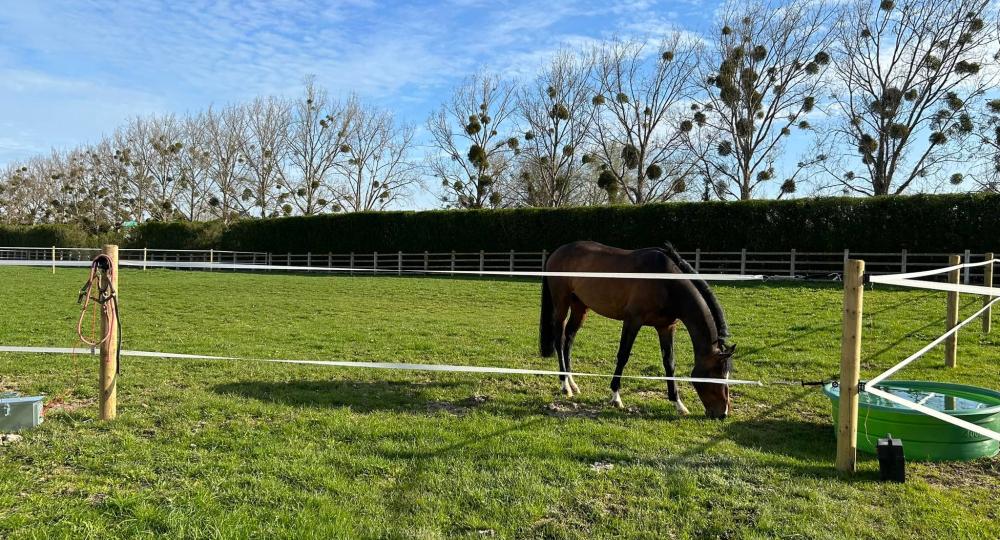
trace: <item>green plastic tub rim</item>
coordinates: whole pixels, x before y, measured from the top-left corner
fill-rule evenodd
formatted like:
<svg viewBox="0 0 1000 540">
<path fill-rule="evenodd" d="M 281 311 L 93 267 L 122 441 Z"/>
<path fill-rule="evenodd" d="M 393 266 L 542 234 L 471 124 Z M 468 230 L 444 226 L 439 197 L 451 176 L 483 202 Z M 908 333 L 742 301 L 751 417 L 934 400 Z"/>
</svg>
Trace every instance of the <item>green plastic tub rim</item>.
<svg viewBox="0 0 1000 540">
<path fill-rule="evenodd" d="M 929 381 L 900 381 L 883 381 L 876 385 L 877 388 L 888 388 L 933 389 L 951 390 L 983 397 L 992 398 L 997 401 L 996 405 L 990 407 L 978 409 L 946 409 L 939 411 L 954 416 L 979 415 L 1000 413 L 1000 392 L 985 388 L 960 384 Z M 885 412 L 900 414 L 926 415 L 920 412 L 901 405 L 894 407 L 869 403 L 859 400 L 859 409 L 863 407 Z M 839 387 L 835 392 L 833 383 L 826 383 L 823 387 L 824 392 L 832 401 L 839 401 Z"/>
<path fill-rule="evenodd" d="M 873 454 L 878 439 L 890 434 L 903 440 L 904 454 L 908 460 L 929 461 L 962 461 L 994 456 L 1000 453 L 1000 442 L 969 431 L 903 406 L 889 406 L 865 402 L 863 395 L 859 401 L 858 450 Z M 885 389 L 895 388 L 929 392 L 977 401 L 987 407 L 975 409 L 944 409 L 942 412 L 995 431 L 1000 431 L 1000 392 L 984 388 L 959 384 L 928 381 L 899 381 L 880 382 L 877 387 Z M 839 389 L 828 382 L 823 388 L 825 394 L 830 398 L 832 407 L 831 415 L 835 426 L 839 425 Z"/>
</svg>

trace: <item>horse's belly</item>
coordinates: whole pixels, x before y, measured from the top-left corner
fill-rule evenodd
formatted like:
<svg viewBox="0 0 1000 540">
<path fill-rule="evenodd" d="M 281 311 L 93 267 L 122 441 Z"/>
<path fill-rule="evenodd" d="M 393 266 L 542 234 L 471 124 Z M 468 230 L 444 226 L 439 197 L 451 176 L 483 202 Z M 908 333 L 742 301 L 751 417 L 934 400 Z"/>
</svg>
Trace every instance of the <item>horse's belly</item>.
<svg viewBox="0 0 1000 540">
<path fill-rule="evenodd" d="M 578 299 L 591 310 L 600 315 L 609 318 L 617 320 L 624 320 L 627 316 L 628 298 L 619 294 L 615 294 L 611 291 L 606 291 L 599 288 L 587 287 L 589 288 L 577 288 L 574 292 Z"/>
</svg>

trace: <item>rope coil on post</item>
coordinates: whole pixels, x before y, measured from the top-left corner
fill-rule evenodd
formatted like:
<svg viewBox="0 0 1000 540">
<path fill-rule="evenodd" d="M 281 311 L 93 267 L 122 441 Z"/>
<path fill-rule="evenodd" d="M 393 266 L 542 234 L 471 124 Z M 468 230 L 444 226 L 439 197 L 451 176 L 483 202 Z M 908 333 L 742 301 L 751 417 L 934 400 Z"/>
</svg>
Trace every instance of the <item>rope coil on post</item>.
<svg viewBox="0 0 1000 540">
<path fill-rule="evenodd" d="M 84 334 L 83 326 L 86 315 L 89 310 L 91 302 L 98 304 L 101 310 L 108 319 L 114 321 L 117 328 L 117 339 L 118 345 L 116 357 L 116 373 L 120 373 L 121 329 L 121 323 L 118 313 L 117 292 L 114 288 L 114 273 L 112 261 L 107 255 L 99 254 L 91 261 L 89 277 L 80 290 L 77 303 L 82 305 L 81 311 L 77 325 L 77 334 L 80 341 L 90 347 L 92 352 L 110 339 L 113 326 L 108 325 L 102 336 L 90 339 Z M 93 294 L 96 280 L 97 294 Z"/>
</svg>

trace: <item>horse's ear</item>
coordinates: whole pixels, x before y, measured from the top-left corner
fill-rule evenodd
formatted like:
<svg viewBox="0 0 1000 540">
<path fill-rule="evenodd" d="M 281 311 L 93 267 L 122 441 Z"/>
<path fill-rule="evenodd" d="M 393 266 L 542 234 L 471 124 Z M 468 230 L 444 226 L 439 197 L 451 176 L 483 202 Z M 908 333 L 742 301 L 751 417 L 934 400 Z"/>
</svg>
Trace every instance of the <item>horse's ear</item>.
<svg viewBox="0 0 1000 540">
<path fill-rule="evenodd" d="M 736 349 L 736 344 L 733 344 L 729 345 L 723 344 L 723 353 L 727 356 L 732 356 L 734 353 Z"/>
</svg>

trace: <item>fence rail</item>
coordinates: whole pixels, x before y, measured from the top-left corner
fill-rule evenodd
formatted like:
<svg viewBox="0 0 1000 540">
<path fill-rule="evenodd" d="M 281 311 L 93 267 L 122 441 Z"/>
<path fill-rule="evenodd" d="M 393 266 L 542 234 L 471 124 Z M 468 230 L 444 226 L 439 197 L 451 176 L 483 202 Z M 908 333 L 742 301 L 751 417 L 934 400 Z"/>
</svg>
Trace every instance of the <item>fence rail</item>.
<svg viewBox="0 0 1000 540">
<path fill-rule="evenodd" d="M 548 253 L 544 251 L 524 252 L 513 251 L 439 252 L 280 253 L 213 250 L 139 249 L 120 249 L 120 258 L 124 260 L 160 262 L 196 262 L 261 265 L 282 265 L 324 268 L 346 268 L 350 274 L 418 273 L 422 271 L 541 271 Z M 844 251 L 834 252 L 802 252 L 791 250 L 786 252 L 722 251 L 715 252 L 698 250 L 680 252 L 699 273 L 759 274 L 797 278 L 838 279 L 848 258 L 865 259 L 867 274 L 892 274 L 947 266 L 949 253 L 911 253 L 907 251 L 881 253 Z M 0 247 L 0 260 L 88 260 L 101 251 L 96 248 Z M 984 269 L 979 267 L 963 269 L 963 282 L 970 284 L 981 283 Z M 963 262 L 979 262 L 984 260 L 984 255 L 963 250 Z"/>
</svg>

